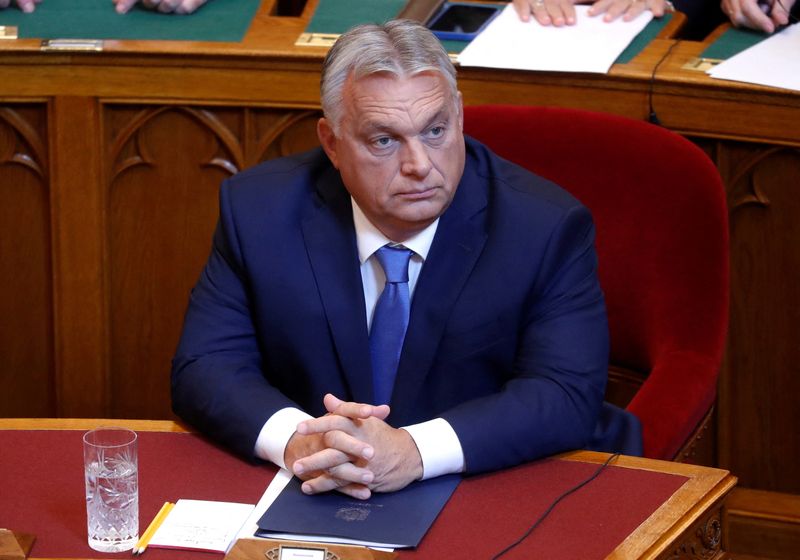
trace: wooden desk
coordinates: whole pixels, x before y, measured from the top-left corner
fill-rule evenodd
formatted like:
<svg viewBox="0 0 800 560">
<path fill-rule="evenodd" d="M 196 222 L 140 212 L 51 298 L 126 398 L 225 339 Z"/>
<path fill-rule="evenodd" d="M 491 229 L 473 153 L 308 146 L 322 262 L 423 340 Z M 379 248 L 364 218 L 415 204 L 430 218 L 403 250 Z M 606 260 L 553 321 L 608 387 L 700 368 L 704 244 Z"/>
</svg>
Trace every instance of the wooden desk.
<svg viewBox="0 0 800 560">
<path fill-rule="evenodd" d="M 310 0 L 301 17 L 277 17 L 274 0 L 266 0 L 242 43 L 107 41 L 103 53 L 42 53 L 36 40 L 0 41 L 0 373 L 4 389 L 0 394 L 0 416 L 29 416 L 169 418 L 169 363 L 176 345 L 189 292 L 207 256 L 216 216 L 218 184 L 227 175 L 263 160 L 316 145 L 315 122 L 319 115 L 318 79 L 324 48 L 293 46 L 317 5 Z M 798 431 L 786 428 L 800 423 L 792 395 L 800 394 L 800 377 L 794 374 L 800 355 L 795 329 L 800 319 L 800 198 L 795 195 L 800 181 L 800 94 L 713 80 L 683 67 L 704 45 L 684 41 L 669 52 L 673 40 L 656 39 L 628 64 L 614 66 L 607 75 L 521 72 L 470 68 L 458 71 L 466 104 L 495 103 L 555 105 L 605 111 L 645 120 L 651 102 L 665 126 L 691 137 L 713 157 L 727 185 L 731 212 L 732 310 L 729 349 L 722 374 L 718 410 L 718 444 L 704 460 L 733 470 L 747 486 L 800 493 L 800 479 L 793 474 L 800 447 Z M 147 394 L 148 399 L 128 399 L 130 394 Z"/>
<path fill-rule="evenodd" d="M 725 471 L 703 467 L 620 456 L 613 464 L 612 471 L 624 481 L 635 475 L 654 473 L 673 475 L 680 479 L 674 492 L 642 523 L 616 546 L 606 558 L 668 558 L 683 557 L 690 552 L 704 558 L 723 558 L 720 511 L 725 496 L 735 484 L 735 478 Z M 476 520 L 488 526 L 500 519 L 498 511 L 489 512 L 483 500 L 487 493 L 478 487 L 490 489 L 492 494 L 501 492 L 505 485 L 512 485 L 511 492 L 518 496 L 526 495 L 531 488 L 537 488 L 536 476 L 529 476 L 541 463 L 533 463 L 518 468 L 464 480 L 420 547 L 414 551 L 401 551 L 401 558 L 442 558 L 441 549 L 457 550 L 459 546 L 472 546 L 492 531 L 488 529 L 479 534 L 461 530 L 462 526 Z M 104 420 L 0 419 L 0 430 L 85 430 L 110 423 Z M 141 432 L 184 432 L 183 428 L 173 422 L 112 420 L 113 424 L 126 426 Z M 151 472 L 148 487 L 140 483 L 141 519 L 153 514 L 163 500 L 163 495 L 157 495 Z M 242 476 L 235 477 L 237 486 L 253 485 L 253 473 L 260 468 L 265 472 L 264 486 L 275 471 L 273 467 L 260 467 L 235 462 L 225 464 Z M 588 452 L 573 452 L 557 458 L 572 464 L 581 463 L 598 464 L 604 462 L 608 455 Z M 48 502 L 49 509 L 58 509 L 67 524 L 71 516 L 66 509 L 83 509 L 83 501 L 54 499 Z M 578 515 L 588 521 L 602 514 L 604 503 L 593 502 L 578 506 Z M 588 523 L 579 523 L 555 531 L 569 531 L 563 538 L 575 539 L 587 538 Z M 225 451 L 209 448 L 199 440 L 194 446 L 203 445 L 203 456 L 212 461 Z M 153 549 L 147 553 L 155 560 L 175 557 L 173 552 Z M 509 554 L 509 558 L 529 558 L 533 550 L 523 547 L 520 552 Z M 146 457 L 140 443 L 140 466 L 146 463 L 153 469 L 154 457 Z M 11 493 L 4 492 L 0 499 L 0 510 L 7 511 Z M 80 435 L 76 435 L 75 463 L 80 471 Z M 181 558 L 206 558 L 207 554 L 182 554 Z M 158 456 L 162 471 L 171 457 Z M 37 471 L 36 455 L 31 455 L 29 468 Z M 9 467 L 0 456 L 0 472 L 8 472 Z M 465 496 L 479 503 L 470 502 L 468 508 L 462 507 Z M 629 498 L 635 500 L 648 499 L 644 493 Z M 553 517 L 564 514 L 563 507 L 554 511 Z M 261 483 L 256 479 L 254 488 L 262 492 Z M 95 557 L 103 556 L 86 549 L 86 554 Z M 491 542 L 487 547 L 493 551 L 499 546 Z M 180 448 L 187 452 L 193 450 L 190 446 Z M 521 515 L 524 507 L 521 503 L 518 507 Z"/>
</svg>

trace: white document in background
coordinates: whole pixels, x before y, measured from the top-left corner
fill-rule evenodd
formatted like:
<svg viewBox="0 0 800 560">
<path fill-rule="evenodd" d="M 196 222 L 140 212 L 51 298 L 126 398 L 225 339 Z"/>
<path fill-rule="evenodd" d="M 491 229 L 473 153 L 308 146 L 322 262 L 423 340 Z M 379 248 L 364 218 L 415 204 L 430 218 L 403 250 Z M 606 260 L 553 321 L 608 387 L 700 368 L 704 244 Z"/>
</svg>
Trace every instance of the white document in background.
<svg viewBox="0 0 800 560">
<path fill-rule="evenodd" d="M 624 50 L 652 19 L 652 12 L 646 11 L 630 22 L 625 22 L 620 18 L 611 22 L 604 22 L 602 15 L 592 17 L 588 15 L 589 6 L 576 4 L 576 25 L 562 27 L 542 26 L 532 18 L 529 22 L 522 22 L 510 4 L 457 56 L 460 66 L 475 66 L 527 70 L 605 73 Z"/>
<path fill-rule="evenodd" d="M 715 78 L 778 87 L 800 91 L 800 24 L 792 24 L 781 31 L 708 70 L 708 74 Z"/>
<path fill-rule="evenodd" d="M 149 547 L 189 549 L 225 552 L 254 509 L 255 505 L 225 502 L 180 499 L 175 505 L 149 542 Z"/>
</svg>

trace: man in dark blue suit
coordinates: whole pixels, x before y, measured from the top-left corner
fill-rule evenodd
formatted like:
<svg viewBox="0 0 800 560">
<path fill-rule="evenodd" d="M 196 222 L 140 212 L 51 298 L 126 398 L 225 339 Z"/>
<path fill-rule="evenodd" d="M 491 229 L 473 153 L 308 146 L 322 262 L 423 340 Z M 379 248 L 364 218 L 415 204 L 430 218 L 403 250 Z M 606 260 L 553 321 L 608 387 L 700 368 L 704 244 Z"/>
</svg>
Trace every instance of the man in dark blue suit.
<svg viewBox="0 0 800 560">
<path fill-rule="evenodd" d="M 342 36 L 326 58 L 322 79 L 323 117 L 317 126 L 322 149 L 261 164 L 226 181 L 220 191 L 220 218 L 209 260 L 191 297 L 182 337 L 173 365 L 173 407 L 181 417 L 242 454 L 272 461 L 304 479 L 303 490 L 312 494 L 335 489 L 360 499 L 373 491 L 393 491 L 417 480 L 454 472 L 474 473 L 503 468 L 577 447 L 639 452 L 641 444 L 637 421 L 631 415 L 602 403 L 607 374 L 608 338 L 603 297 L 597 278 L 590 212 L 562 189 L 492 154 L 486 147 L 462 135 L 462 100 L 448 55 L 425 27 L 398 20 L 382 26 L 361 26 Z M 405 255 L 399 280 L 385 263 L 386 253 Z M 395 296 L 402 318 L 387 320 L 386 300 Z M 397 350 L 386 352 L 382 341 L 399 335 Z"/>
</svg>

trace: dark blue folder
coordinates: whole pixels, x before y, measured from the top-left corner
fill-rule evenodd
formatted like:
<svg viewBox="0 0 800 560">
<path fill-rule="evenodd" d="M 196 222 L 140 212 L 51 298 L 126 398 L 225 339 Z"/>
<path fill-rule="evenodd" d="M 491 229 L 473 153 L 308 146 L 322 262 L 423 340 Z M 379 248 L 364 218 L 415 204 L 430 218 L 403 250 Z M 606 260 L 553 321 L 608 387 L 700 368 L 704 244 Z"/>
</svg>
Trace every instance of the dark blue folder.
<svg viewBox="0 0 800 560">
<path fill-rule="evenodd" d="M 303 494 L 300 488 L 301 482 L 295 478 L 289 483 L 259 521 L 256 536 L 269 538 L 277 534 L 297 535 L 299 540 L 304 535 L 327 538 L 341 538 L 367 542 L 394 548 L 417 546 L 461 480 L 460 475 L 450 475 L 414 483 L 395 493 L 375 493 L 369 500 L 363 501 L 350 498 L 342 494 L 332 493 L 310 496 Z"/>
</svg>

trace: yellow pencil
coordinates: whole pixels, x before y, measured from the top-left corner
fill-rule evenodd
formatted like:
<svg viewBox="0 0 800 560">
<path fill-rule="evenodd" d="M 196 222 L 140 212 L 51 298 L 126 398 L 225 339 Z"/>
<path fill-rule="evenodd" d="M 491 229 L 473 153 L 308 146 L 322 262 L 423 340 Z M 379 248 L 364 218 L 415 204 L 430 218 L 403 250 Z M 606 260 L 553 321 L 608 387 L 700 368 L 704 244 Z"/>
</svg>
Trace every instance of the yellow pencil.
<svg viewBox="0 0 800 560">
<path fill-rule="evenodd" d="M 143 553 L 152 537 L 156 531 L 166 518 L 169 513 L 174 506 L 174 503 L 165 502 L 144 533 L 138 541 L 133 549 L 133 555 L 139 555 Z"/>
</svg>

